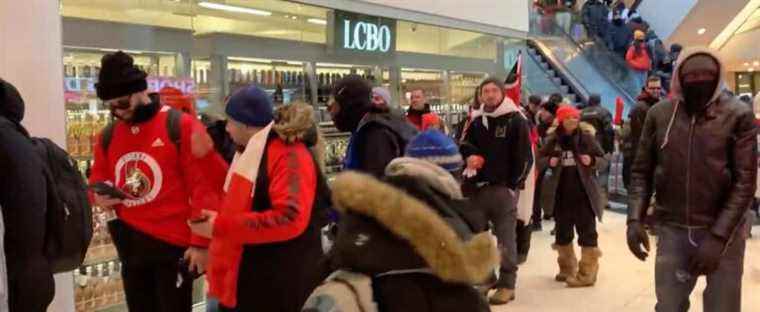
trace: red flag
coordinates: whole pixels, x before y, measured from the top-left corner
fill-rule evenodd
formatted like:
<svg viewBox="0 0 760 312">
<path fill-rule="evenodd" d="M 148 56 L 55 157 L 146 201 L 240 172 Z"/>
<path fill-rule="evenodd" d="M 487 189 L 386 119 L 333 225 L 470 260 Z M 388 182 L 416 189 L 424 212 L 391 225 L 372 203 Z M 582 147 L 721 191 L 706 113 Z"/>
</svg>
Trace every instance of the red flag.
<svg viewBox="0 0 760 312">
<path fill-rule="evenodd" d="M 521 106 L 521 98 L 522 76 L 522 50 L 518 54 L 517 60 L 515 64 L 507 77 L 505 81 L 505 95 L 511 99 L 517 106 Z"/>
<path fill-rule="evenodd" d="M 613 123 L 617 125 L 622 125 L 623 123 L 623 117 L 624 103 L 622 98 L 617 96 L 616 101 L 616 110 L 614 119 Z"/>
</svg>

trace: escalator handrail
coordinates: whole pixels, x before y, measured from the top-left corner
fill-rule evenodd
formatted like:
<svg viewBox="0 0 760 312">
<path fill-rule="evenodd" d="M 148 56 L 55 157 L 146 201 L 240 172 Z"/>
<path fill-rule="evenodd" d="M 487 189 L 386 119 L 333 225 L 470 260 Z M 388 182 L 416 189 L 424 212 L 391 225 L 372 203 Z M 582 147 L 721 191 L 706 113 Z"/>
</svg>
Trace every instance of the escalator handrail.
<svg viewBox="0 0 760 312">
<path fill-rule="evenodd" d="M 635 96 L 630 94 L 618 83 L 613 79 L 611 79 L 606 75 L 604 70 L 598 66 L 595 62 L 591 61 L 592 66 L 606 79 L 617 89 L 620 94 L 624 96 L 629 103 L 636 103 Z M 560 33 L 563 37 L 571 42 L 579 49 L 587 53 L 587 48 L 582 44 L 576 41 L 572 36 L 568 34 L 557 24 L 555 20 L 551 20 L 550 24 L 554 31 Z M 603 50 L 605 54 L 613 54 L 606 46 L 599 46 Z M 578 16 L 577 12 L 573 12 L 572 14 L 575 18 Z M 613 56 L 613 63 L 615 60 Z"/>
<path fill-rule="evenodd" d="M 533 47 L 546 58 L 546 60 L 557 72 L 564 79 L 568 82 L 569 86 L 573 91 L 576 94 L 580 97 L 582 102 L 586 103 L 591 95 L 577 77 L 575 77 L 569 69 L 551 53 L 546 52 L 551 50 L 543 43 L 538 40 L 528 39 L 528 45 Z"/>
<path fill-rule="evenodd" d="M 557 83 L 552 79 L 548 80 L 559 90 L 561 90 L 562 85 Z M 547 76 L 551 76 L 548 71 L 550 70 L 544 68 L 540 66 L 539 67 L 543 73 Z M 535 59 L 535 58 L 531 53 L 527 53 L 529 56 L 535 63 L 540 64 L 540 60 Z M 528 45 L 530 46 L 531 45 L 530 40 L 528 40 Z M 540 53 L 546 57 L 542 51 L 539 51 Z M 537 49 L 535 46 L 532 48 Z M 573 88 L 572 86 L 569 87 Z"/>
</svg>

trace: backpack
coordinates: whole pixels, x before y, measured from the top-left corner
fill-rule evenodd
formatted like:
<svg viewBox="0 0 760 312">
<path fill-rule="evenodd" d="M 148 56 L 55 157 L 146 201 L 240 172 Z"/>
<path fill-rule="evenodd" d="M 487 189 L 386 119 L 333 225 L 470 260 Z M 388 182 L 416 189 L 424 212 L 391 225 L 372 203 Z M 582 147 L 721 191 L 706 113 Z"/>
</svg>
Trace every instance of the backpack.
<svg viewBox="0 0 760 312">
<path fill-rule="evenodd" d="M 168 110 L 167 123 L 167 129 L 170 140 L 179 152 L 180 151 L 181 135 L 181 118 L 183 113 L 180 111 L 172 108 Z M 106 154 L 113 138 L 114 127 L 120 121 L 116 120 L 108 124 L 103 130 L 101 136 L 101 147 Z"/>
<path fill-rule="evenodd" d="M 85 180 L 76 163 L 67 152 L 48 139 L 42 138 L 32 138 L 32 142 L 37 152 L 45 165 L 45 175 L 47 183 L 47 191 L 48 201 L 46 213 L 45 253 L 50 263 L 52 272 L 57 273 L 71 271 L 77 268 L 83 263 L 93 234 L 92 213 Z"/>
<path fill-rule="evenodd" d="M 379 309 L 373 297 L 372 280 L 369 276 L 363 274 L 346 271 L 336 271 L 314 290 L 302 308 L 301 312 L 377 312 Z"/>
</svg>

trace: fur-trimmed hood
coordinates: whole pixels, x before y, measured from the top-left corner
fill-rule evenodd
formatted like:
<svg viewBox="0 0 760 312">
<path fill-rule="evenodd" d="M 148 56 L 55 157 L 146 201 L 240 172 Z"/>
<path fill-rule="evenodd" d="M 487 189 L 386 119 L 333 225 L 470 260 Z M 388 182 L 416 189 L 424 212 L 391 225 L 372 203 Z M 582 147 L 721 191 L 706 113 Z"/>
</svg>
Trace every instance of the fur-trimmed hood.
<svg viewBox="0 0 760 312">
<path fill-rule="evenodd" d="M 273 130 L 280 138 L 288 143 L 292 143 L 296 141 L 302 142 L 312 150 L 321 168 L 322 167 L 325 147 L 317 124 L 315 120 L 313 106 L 305 104 L 290 104 L 277 107 L 274 112 L 274 119 L 275 123 L 272 128 Z"/>
<path fill-rule="evenodd" d="M 386 168 L 385 172 L 386 176 L 412 176 L 420 178 L 430 185 L 434 189 L 448 196 L 453 199 L 463 199 L 460 185 L 450 173 L 439 166 L 430 162 L 419 159 L 407 157 L 402 157 L 393 160 Z"/>
<path fill-rule="evenodd" d="M 488 279 L 499 262 L 499 252 L 489 234 L 485 233 L 478 234 L 468 241 L 463 241 L 444 219 L 426 204 L 403 191 L 368 175 L 352 172 L 345 172 L 338 175 L 333 183 L 333 203 L 341 213 L 353 213 L 373 219 L 395 236 L 408 243 L 436 276 L 447 282 L 471 284 L 481 283 Z"/>
<path fill-rule="evenodd" d="M 595 137 L 597 132 L 595 128 L 590 124 L 586 122 L 580 122 L 579 125 L 579 129 L 583 132 L 590 135 Z M 559 127 L 559 122 L 555 119 L 552 126 L 547 130 L 547 135 L 554 135 Z"/>
</svg>

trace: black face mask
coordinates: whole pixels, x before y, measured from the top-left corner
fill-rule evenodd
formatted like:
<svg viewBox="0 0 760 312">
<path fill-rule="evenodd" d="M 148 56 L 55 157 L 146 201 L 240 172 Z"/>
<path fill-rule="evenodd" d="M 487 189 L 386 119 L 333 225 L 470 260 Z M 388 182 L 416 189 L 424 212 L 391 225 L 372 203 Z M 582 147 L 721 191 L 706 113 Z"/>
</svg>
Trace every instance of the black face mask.
<svg viewBox="0 0 760 312">
<path fill-rule="evenodd" d="M 354 132 L 357 128 L 361 120 L 369 111 L 369 107 L 362 107 L 350 106 L 347 108 L 341 105 L 340 111 L 336 115 L 333 121 L 334 125 L 339 131 L 344 132 Z"/>
<path fill-rule="evenodd" d="M 701 81 L 682 84 L 682 88 L 686 112 L 692 114 L 699 112 L 707 106 L 714 95 L 717 87 L 717 80 L 712 81 Z"/>
<path fill-rule="evenodd" d="M 625 23 L 624 22 L 622 19 L 614 19 L 613 22 L 614 25 L 617 26 L 621 26 Z"/>
</svg>

